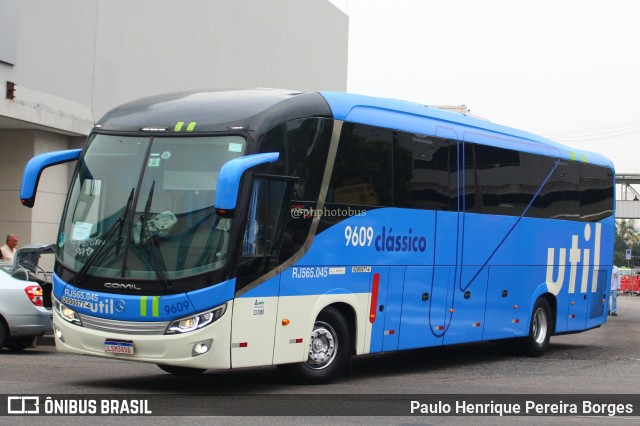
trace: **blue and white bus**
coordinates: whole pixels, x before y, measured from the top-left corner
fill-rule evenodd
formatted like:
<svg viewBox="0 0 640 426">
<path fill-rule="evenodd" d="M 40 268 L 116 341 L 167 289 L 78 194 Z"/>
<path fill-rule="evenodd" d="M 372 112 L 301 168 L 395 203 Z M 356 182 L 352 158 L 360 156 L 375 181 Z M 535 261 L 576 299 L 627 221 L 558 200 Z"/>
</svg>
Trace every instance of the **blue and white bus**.
<svg viewBox="0 0 640 426">
<path fill-rule="evenodd" d="M 550 336 L 593 329 L 606 321 L 614 235 L 614 172 L 612 162 L 600 155 L 569 148 L 535 135 L 466 116 L 407 102 L 331 92 L 307 93 L 267 89 L 181 93 L 145 98 L 113 109 L 95 125 L 84 148 L 35 156 L 25 169 L 21 198 L 24 205 L 33 207 L 40 173 L 48 166 L 77 160 L 59 231 L 53 293 L 55 342 L 59 351 L 155 364 L 171 374 L 193 374 L 212 369 L 276 365 L 289 377 L 301 383 L 326 383 L 342 375 L 355 355 L 473 342 L 510 339 L 530 355 L 539 356 L 548 348 Z"/>
</svg>

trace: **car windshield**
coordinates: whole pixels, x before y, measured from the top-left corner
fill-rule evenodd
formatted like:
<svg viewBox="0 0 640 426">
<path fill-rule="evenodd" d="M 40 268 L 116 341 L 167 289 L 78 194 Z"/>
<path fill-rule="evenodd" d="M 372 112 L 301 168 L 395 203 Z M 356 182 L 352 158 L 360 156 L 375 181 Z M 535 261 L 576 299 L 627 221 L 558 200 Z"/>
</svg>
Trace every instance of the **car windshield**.
<svg viewBox="0 0 640 426">
<path fill-rule="evenodd" d="M 177 137 L 142 137 L 94 135 L 81 161 L 70 192 L 62 223 L 58 241 L 60 261 L 79 275 L 89 274 L 106 277 L 160 280 L 167 280 L 186 277 L 222 267 L 226 261 L 230 220 L 216 216 L 214 205 L 218 173 L 223 164 L 243 154 L 246 140 L 239 136 Z"/>
</svg>

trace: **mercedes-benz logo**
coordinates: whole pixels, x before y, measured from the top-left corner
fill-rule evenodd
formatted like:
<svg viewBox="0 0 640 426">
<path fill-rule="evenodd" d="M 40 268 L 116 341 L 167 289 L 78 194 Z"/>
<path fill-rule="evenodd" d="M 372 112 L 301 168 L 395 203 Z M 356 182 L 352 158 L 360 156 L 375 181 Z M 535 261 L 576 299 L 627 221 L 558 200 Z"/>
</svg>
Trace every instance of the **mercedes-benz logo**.
<svg viewBox="0 0 640 426">
<path fill-rule="evenodd" d="M 121 313 L 125 310 L 125 301 L 121 299 L 118 299 L 115 304 L 115 308 L 116 312 Z"/>
</svg>

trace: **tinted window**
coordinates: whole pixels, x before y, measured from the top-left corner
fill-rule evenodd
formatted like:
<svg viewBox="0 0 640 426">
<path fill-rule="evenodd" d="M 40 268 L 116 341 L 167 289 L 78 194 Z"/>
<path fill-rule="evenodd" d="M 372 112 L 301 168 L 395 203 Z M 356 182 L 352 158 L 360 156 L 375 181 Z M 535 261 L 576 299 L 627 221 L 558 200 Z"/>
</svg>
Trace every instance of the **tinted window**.
<svg viewBox="0 0 640 426">
<path fill-rule="evenodd" d="M 472 152 L 472 161 L 477 181 L 475 211 L 491 214 L 518 216 L 522 215 L 531 202 L 537 190 L 544 179 L 544 171 L 541 166 L 539 157 L 506 149 L 488 146 L 468 144 L 467 151 Z"/>
<path fill-rule="evenodd" d="M 393 206 L 393 139 L 392 130 L 350 123 L 344 123 L 336 157 L 327 201 L 332 203 L 377 206 Z"/>
<path fill-rule="evenodd" d="M 437 210 L 448 210 L 450 206 L 450 175 L 449 141 L 444 139 L 402 132 L 394 132 L 394 185 L 395 206 L 404 207 Z"/>
<path fill-rule="evenodd" d="M 434 137 L 345 122 L 339 146 L 328 196 L 329 203 L 461 211 L 476 213 L 571 220 L 596 221 L 611 215 L 613 211 L 613 172 L 607 168 L 496 147 Z"/>
<path fill-rule="evenodd" d="M 450 156 L 450 180 L 452 197 L 451 198 L 451 210 L 456 211 L 480 212 L 481 205 L 480 194 L 478 191 L 476 183 L 476 172 L 474 166 L 473 154 L 474 154 L 473 146 L 467 143 L 456 142 L 452 141 L 450 148 L 451 153 Z"/>
<path fill-rule="evenodd" d="M 596 166 L 588 164 L 580 164 L 580 212 L 582 221 L 598 221 L 613 214 L 614 180 L 613 172 L 608 168 Z"/>
<path fill-rule="evenodd" d="M 261 141 L 259 152 L 280 152 L 280 157 L 278 162 L 260 167 L 256 172 L 284 176 L 293 176 L 297 178 L 295 182 L 293 199 L 300 200 L 317 201 L 319 194 L 327 159 L 331 130 L 331 120 L 313 118 L 309 119 L 295 120 L 280 125 L 270 130 Z"/>
<path fill-rule="evenodd" d="M 285 224 L 280 253 L 281 261 L 287 258 L 297 251 L 304 243 L 308 236 L 313 218 L 311 214 L 297 214 L 301 211 L 308 212 L 316 208 L 327 160 L 332 128 L 332 120 L 315 118 L 308 118 L 284 123 L 270 130 L 261 141 L 259 152 L 280 152 L 280 157 L 278 162 L 260 167 L 256 172 L 267 174 L 293 177 L 293 185 L 292 204 L 288 206 L 286 216 L 283 220 Z"/>
<path fill-rule="evenodd" d="M 535 217 L 552 218 L 570 220 L 579 220 L 580 216 L 579 195 L 579 171 L 578 164 L 574 162 L 561 161 L 557 166 L 540 192 L 539 200 L 536 200 L 536 205 L 540 210 L 540 215 Z M 543 164 L 544 162 L 551 171 L 558 160 L 550 158 L 544 157 Z"/>
</svg>

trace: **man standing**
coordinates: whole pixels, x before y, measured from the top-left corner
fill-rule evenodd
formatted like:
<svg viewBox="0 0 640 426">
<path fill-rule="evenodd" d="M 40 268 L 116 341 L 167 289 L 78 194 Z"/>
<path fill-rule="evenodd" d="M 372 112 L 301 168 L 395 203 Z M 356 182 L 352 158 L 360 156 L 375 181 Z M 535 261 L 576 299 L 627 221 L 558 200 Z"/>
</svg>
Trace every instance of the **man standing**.
<svg viewBox="0 0 640 426">
<path fill-rule="evenodd" d="M 16 247 L 18 244 L 18 236 L 14 234 L 9 234 L 6 238 L 6 244 L 0 247 L 0 251 L 2 256 L 2 260 L 8 265 L 13 265 L 13 258 L 16 251 Z"/>
<path fill-rule="evenodd" d="M 609 313 L 609 315 L 613 316 L 617 316 L 617 295 L 620 288 L 621 280 L 618 266 L 613 265 L 612 271 L 611 286 L 610 293 L 611 307 Z"/>
</svg>

